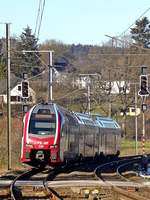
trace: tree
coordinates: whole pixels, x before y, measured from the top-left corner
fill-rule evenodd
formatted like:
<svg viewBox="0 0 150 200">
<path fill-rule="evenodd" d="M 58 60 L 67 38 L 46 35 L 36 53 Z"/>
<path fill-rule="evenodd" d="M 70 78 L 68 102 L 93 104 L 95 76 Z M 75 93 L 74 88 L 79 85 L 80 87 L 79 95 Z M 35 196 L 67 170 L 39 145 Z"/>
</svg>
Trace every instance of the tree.
<svg viewBox="0 0 150 200">
<path fill-rule="evenodd" d="M 141 20 L 137 20 L 136 22 L 136 26 L 133 28 L 131 28 L 132 39 L 134 39 L 137 45 L 148 48 L 150 47 L 150 22 L 147 17 L 142 18 Z"/>
<path fill-rule="evenodd" d="M 0 80 L 3 79 L 6 75 L 5 70 L 6 72 L 5 66 L 5 62 L 3 57 L 2 48 L 2 40 L 0 40 Z"/>
<path fill-rule="evenodd" d="M 6 71 L 5 67 L 6 69 L 4 61 L 0 61 L 0 79 L 4 78 L 6 75 L 5 71 L 6 73 Z"/>
<path fill-rule="evenodd" d="M 15 71 L 17 74 L 17 75 L 21 76 L 23 70 L 28 71 L 26 72 L 31 73 L 31 67 L 36 67 L 40 65 L 40 54 L 37 52 L 29 52 L 25 53 L 21 52 L 24 50 L 28 50 L 37 51 L 38 49 L 38 45 L 37 43 L 38 41 L 32 33 L 32 31 L 30 27 L 28 25 L 27 28 L 25 28 L 20 37 L 20 39 L 17 46 L 17 52 L 16 54 L 17 60 L 15 64 L 16 64 Z"/>
</svg>

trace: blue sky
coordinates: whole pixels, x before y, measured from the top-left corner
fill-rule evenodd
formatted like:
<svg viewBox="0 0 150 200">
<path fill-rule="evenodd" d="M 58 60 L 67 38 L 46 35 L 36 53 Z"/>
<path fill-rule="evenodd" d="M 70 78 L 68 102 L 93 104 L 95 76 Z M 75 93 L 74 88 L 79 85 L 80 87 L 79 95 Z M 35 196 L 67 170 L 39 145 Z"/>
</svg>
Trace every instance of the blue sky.
<svg viewBox="0 0 150 200">
<path fill-rule="evenodd" d="M 39 38 L 41 43 L 48 39 L 53 39 L 60 40 L 65 43 L 70 44 L 74 43 L 75 44 L 81 43 L 82 44 L 95 44 L 99 45 L 102 42 L 108 39 L 103 35 L 107 34 L 110 35 L 115 36 L 119 35 L 135 21 L 144 11 L 150 7 L 150 0 L 52 0 L 46 0 L 43 18 Z M 39 0 L 6 0 L 1 2 L 0 17 L 0 22 L 11 22 L 11 35 L 21 36 L 20 35 L 24 28 L 28 25 L 32 28 L 34 33 L 35 28 L 37 13 L 39 4 Z M 0 37 L 5 36 L 5 26 L 0 24 Z M 150 11 L 145 14 L 150 20 Z"/>
</svg>

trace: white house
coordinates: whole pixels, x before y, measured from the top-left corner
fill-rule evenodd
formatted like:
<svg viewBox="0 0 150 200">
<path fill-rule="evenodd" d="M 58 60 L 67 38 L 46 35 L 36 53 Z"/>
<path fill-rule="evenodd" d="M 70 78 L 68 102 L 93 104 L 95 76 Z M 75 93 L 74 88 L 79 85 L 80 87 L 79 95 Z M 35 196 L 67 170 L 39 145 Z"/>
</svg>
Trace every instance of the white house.
<svg viewBox="0 0 150 200">
<path fill-rule="evenodd" d="M 109 84 L 111 84 L 111 94 L 120 94 L 126 92 L 126 94 L 129 94 L 130 92 L 130 83 L 129 82 L 121 81 L 113 81 Z M 106 85 L 108 85 L 109 87 L 109 85 L 108 81 Z"/>
<path fill-rule="evenodd" d="M 121 81 L 110 81 L 112 82 L 106 81 L 102 82 L 101 80 L 101 85 L 103 85 L 103 91 L 106 92 L 104 91 L 109 91 L 110 88 L 110 93 L 115 95 L 116 94 L 121 94 L 125 92 L 127 93 L 125 94 L 129 94 L 130 92 L 130 84 L 129 82 Z M 89 80 L 86 76 L 84 77 L 85 76 L 77 78 L 73 81 L 73 84 L 72 82 L 73 86 L 75 86 L 79 87 L 79 89 L 87 88 L 88 82 L 89 84 Z M 97 84 L 99 84 L 98 81 Z M 96 87 L 96 82 L 95 85 Z"/>
<path fill-rule="evenodd" d="M 24 102 L 26 104 L 32 104 L 36 103 L 36 94 L 32 88 L 30 86 L 28 91 L 29 93 L 29 98 L 22 98 L 22 87 L 20 82 L 19 84 L 18 84 L 13 88 L 12 88 L 10 93 L 11 97 L 11 104 L 16 104 L 14 105 L 21 104 Z M 7 101 L 7 95 L 5 94 L 1 95 L 3 96 L 3 101 L 6 105 Z"/>
<path fill-rule="evenodd" d="M 83 76 L 81 77 L 79 77 L 72 81 L 74 82 L 72 82 L 73 87 L 76 86 L 80 88 L 78 89 L 82 89 L 87 87 L 88 83 L 89 80 L 88 80 L 86 76 L 85 77 Z"/>
</svg>

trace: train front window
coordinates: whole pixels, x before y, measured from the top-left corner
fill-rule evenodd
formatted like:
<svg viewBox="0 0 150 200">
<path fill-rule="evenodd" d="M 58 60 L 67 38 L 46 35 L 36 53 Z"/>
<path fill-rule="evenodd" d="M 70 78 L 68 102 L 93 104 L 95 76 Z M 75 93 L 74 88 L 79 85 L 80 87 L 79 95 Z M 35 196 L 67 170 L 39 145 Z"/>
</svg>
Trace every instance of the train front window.
<svg viewBox="0 0 150 200">
<path fill-rule="evenodd" d="M 56 116 L 54 106 L 50 104 L 46 105 L 38 104 L 34 109 L 31 115 L 29 127 L 29 135 L 32 134 L 40 136 L 54 136 L 56 131 Z"/>
</svg>

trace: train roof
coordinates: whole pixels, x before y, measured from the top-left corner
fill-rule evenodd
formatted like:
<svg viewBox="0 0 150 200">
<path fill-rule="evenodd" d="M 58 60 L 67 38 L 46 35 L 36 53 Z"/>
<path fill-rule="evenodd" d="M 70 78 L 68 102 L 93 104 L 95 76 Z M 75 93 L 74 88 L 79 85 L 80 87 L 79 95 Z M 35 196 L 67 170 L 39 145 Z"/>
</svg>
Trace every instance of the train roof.
<svg viewBox="0 0 150 200">
<path fill-rule="evenodd" d="M 68 115 L 68 114 L 72 115 L 73 119 L 75 117 L 80 125 L 81 124 L 92 126 L 97 126 L 103 128 L 109 128 L 120 129 L 120 127 L 116 121 L 109 117 L 103 116 L 98 114 L 94 114 L 88 115 L 90 114 L 76 112 L 72 112 L 65 108 L 55 104 L 56 103 L 49 103 L 43 104 L 45 103 L 41 103 L 37 104 L 33 111 L 34 112 L 42 113 L 44 112 L 48 112 L 47 109 L 50 108 L 51 108 L 51 112 L 54 113 L 54 107 L 57 106 L 62 112 L 63 110 L 63 114 Z"/>
<path fill-rule="evenodd" d="M 102 128 L 109 128 L 120 129 L 120 127 L 116 121 L 109 117 L 102 116 L 97 114 L 91 115 L 75 112 L 74 113 L 77 118 L 79 123 L 82 124 L 89 125 L 98 126 Z"/>
<path fill-rule="evenodd" d="M 75 115 L 78 121 L 78 123 L 87 125 L 91 125 L 96 126 L 96 124 L 93 120 L 91 116 L 87 114 L 76 112 L 74 112 Z"/>
<path fill-rule="evenodd" d="M 109 117 L 103 116 L 97 114 L 93 114 L 92 117 L 96 120 L 100 127 L 107 128 L 111 128 L 120 129 L 120 127 L 118 123 L 116 121 Z"/>
</svg>

